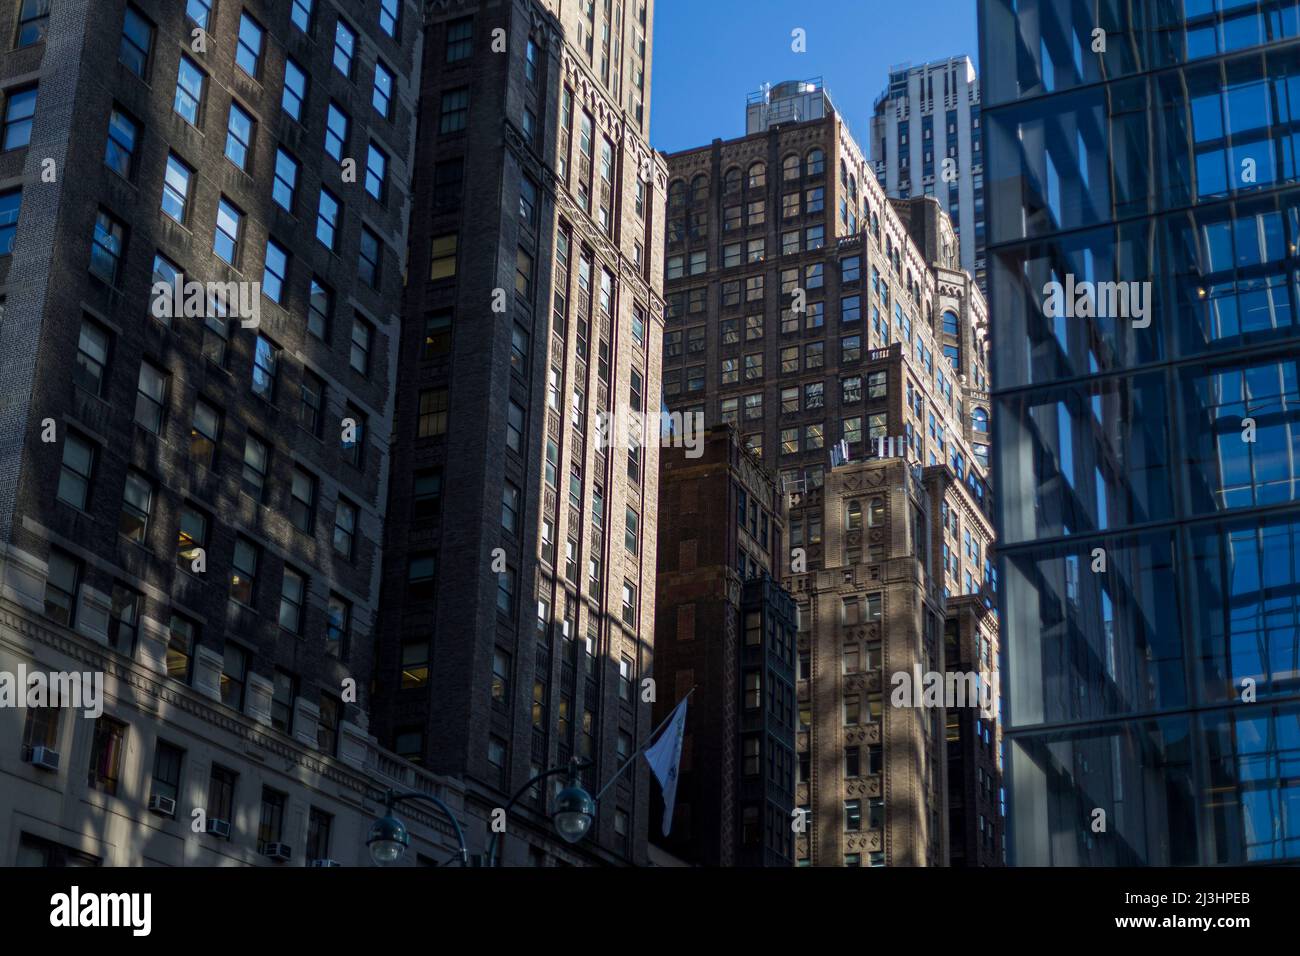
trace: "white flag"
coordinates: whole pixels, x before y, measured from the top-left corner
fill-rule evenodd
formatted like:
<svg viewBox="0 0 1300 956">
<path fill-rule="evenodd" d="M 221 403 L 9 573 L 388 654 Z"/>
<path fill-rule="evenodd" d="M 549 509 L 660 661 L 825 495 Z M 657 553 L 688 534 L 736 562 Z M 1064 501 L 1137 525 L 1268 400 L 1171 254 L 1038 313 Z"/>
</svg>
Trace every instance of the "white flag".
<svg viewBox="0 0 1300 956">
<path fill-rule="evenodd" d="M 674 809 L 688 698 L 683 698 L 671 715 L 668 726 L 653 745 L 644 751 L 644 755 L 653 773 L 660 783 L 662 789 L 665 808 L 661 831 L 666 837 L 669 833 Z"/>
</svg>

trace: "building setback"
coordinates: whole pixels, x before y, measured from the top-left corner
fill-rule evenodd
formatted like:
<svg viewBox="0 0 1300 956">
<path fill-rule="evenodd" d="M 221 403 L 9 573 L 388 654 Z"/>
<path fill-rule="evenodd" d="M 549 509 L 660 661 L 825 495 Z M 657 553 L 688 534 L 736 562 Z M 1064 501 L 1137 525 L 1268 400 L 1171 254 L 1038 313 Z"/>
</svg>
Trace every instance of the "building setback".
<svg viewBox="0 0 1300 956">
<path fill-rule="evenodd" d="M 647 141 L 652 3 L 515 2 L 432 6 L 425 38 L 409 273 L 404 302 L 376 701 L 379 739 L 436 772 L 464 776 L 467 802 L 483 815 L 504 804 L 532 775 L 578 757 L 592 761 L 582 778 L 593 794 L 614 775 L 651 727 L 642 680 L 651 676 L 660 381 L 662 221 L 666 171 Z M 505 863 L 558 857 L 567 862 L 641 863 L 646 856 L 647 769 L 639 762 L 603 795 L 592 835 L 573 848 L 556 839 L 541 805 L 548 786 L 520 801 L 503 844 Z M 628 439 L 628 420 L 651 410 L 657 422 L 646 438 Z"/>
<path fill-rule="evenodd" d="M 1286 145 L 1300 121 L 1296 103 L 1279 93 L 1300 83 L 1295 6 L 1138 4 L 1099 12 L 1088 2 L 980 3 L 989 193 L 989 283 L 995 310 L 999 553 L 1005 626 L 1011 862 L 1036 866 L 1234 865 L 1299 860 L 1300 698 L 1296 662 L 1300 654 L 1300 442 L 1297 438 L 1300 339 L 1295 278 L 1300 231 L 1300 175 Z M 1051 282 L 1073 292 L 1056 302 Z"/>
<path fill-rule="evenodd" d="M 886 90 L 876 99 L 870 141 L 873 171 L 882 189 L 889 197 L 905 199 L 916 196 L 933 196 L 947 213 L 959 238 L 961 268 L 975 277 L 982 290 L 986 290 L 984 164 L 979 80 L 969 56 L 960 55 L 914 67 L 901 67 L 891 71 Z"/>
<path fill-rule="evenodd" d="M 662 799 L 652 799 L 650 841 L 691 864 L 710 866 L 792 866 L 794 842 L 792 828 L 795 713 L 794 657 L 795 603 L 778 582 L 784 551 L 785 496 L 755 456 L 741 448 L 733 427 L 719 424 L 705 434 L 700 454 L 694 457 L 681 447 L 661 452 L 655 651 L 655 672 L 660 692 L 654 708 L 656 722 L 666 719 L 679 699 L 694 688 L 688 710 L 672 831 L 661 836 Z"/>
<path fill-rule="evenodd" d="M 669 156 L 664 394 L 672 410 L 732 424 L 790 497 L 789 556 L 782 559 L 782 579 L 800 607 L 797 803 L 812 812 L 794 846 L 797 864 L 944 864 L 949 862 L 945 749 L 971 755 L 958 765 L 972 779 L 965 793 L 985 792 L 982 774 L 999 766 L 997 721 L 954 720 L 955 747 L 945 747 L 944 720 L 884 707 L 893 673 L 945 666 L 944 630 L 948 599 L 967 594 L 988 612 L 995 582 L 987 555 L 990 542 L 986 314 L 982 294 L 960 266 L 956 236 L 935 200 L 887 201 L 832 101 L 815 80 L 773 86 L 749 101 L 747 136 Z M 967 863 L 1000 860 L 1001 817 L 993 799 L 964 801 L 965 832 L 977 831 L 984 851 L 959 855 Z M 958 625 L 967 646 L 987 639 L 989 666 L 996 657 L 996 619 L 985 613 Z M 853 463 L 844 474 L 831 468 L 831 448 L 844 441 Z M 883 747 L 875 765 L 869 747 Z"/>
<path fill-rule="evenodd" d="M 292 858 L 365 859 L 356 842 L 373 810 L 365 782 L 415 778 L 369 736 L 364 698 L 374 670 L 371 635 L 379 593 L 381 531 L 397 345 L 395 308 L 402 284 L 420 11 L 414 2 L 331 3 L 64 0 L 56 4 L 13 4 L 0 11 L 0 33 L 15 40 L 1 61 L 7 118 L 0 187 L 0 667 L 105 673 L 107 710 L 98 719 L 72 716 L 69 709 L 4 710 L 0 772 L 0 862 L 75 859 L 112 863 L 265 861 L 269 843 L 292 845 Z M 157 284 L 202 283 L 192 312 L 168 314 Z M 230 827 L 192 833 L 195 810 Z M 224 307 L 209 283 L 230 284 L 238 295 Z M 325 816 L 345 845 L 320 840 Z"/>
</svg>

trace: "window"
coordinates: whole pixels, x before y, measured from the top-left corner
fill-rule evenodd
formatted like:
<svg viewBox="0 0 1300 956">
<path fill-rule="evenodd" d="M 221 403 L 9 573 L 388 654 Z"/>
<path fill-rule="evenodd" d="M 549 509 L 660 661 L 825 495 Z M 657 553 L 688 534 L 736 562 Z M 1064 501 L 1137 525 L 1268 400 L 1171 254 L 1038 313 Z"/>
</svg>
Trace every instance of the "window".
<svg viewBox="0 0 1300 956">
<path fill-rule="evenodd" d="M 309 294 L 307 322 L 307 330 L 312 334 L 321 339 L 326 339 L 330 319 L 333 309 L 333 292 L 317 278 L 313 276 Z"/>
<path fill-rule="evenodd" d="M 81 570 L 80 563 L 65 553 L 56 549 L 52 549 L 48 560 L 48 571 L 44 596 L 44 613 L 53 620 L 70 628 L 75 623 L 76 603 L 80 580 Z"/>
<path fill-rule="evenodd" d="M 355 468 L 361 468 L 364 460 L 365 432 L 367 419 L 363 413 L 350 403 L 345 405 L 345 427 L 341 435 L 341 447 L 346 460 L 350 462 Z M 351 423 L 350 427 L 346 424 L 349 419 Z"/>
<path fill-rule="evenodd" d="M 257 848 L 259 853 L 265 854 L 271 844 L 282 842 L 283 823 L 286 799 L 284 794 L 263 786 L 259 825 L 257 835 Z"/>
<path fill-rule="evenodd" d="M 291 13 L 291 22 L 305 33 L 310 34 L 311 30 L 312 9 L 314 4 L 314 0 L 292 0 Z"/>
<path fill-rule="evenodd" d="M 353 557 L 358 511 L 357 507 L 345 499 L 340 497 L 337 502 L 335 513 L 335 521 L 333 535 L 333 547 L 336 553 L 349 560 Z"/>
<path fill-rule="evenodd" d="M 77 386 L 94 395 L 98 396 L 102 394 L 104 377 L 108 356 L 110 338 L 108 331 L 91 319 L 83 317 L 79 338 L 77 355 L 73 378 Z"/>
<path fill-rule="evenodd" d="M 467 127 L 469 98 L 469 91 L 467 87 L 463 87 L 444 92 L 441 98 L 439 128 L 441 134 L 463 131 Z"/>
<path fill-rule="evenodd" d="M 154 27 L 134 6 L 127 5 L 119 48 L 118 60 L 132 72 L 142 79 L 146 78 L 152 46 Z"/>
<path fill-rule="evenodd" d="M 182 682 L 188 682 L 191 662 L 196 635 L 197 625 L 180 615 L 172 614 L 170 618 L 168 643 L 165 656 L 167 675 Z"/>
<path fill-rule="evenodd" d="M 223 654 L 223 666 L 219 683 L 222 703 L 238 711 L 242 711 L 244 702 L 244 693 L 249 655 L 247 651 L 235 644 L 227 641 Z"/>
<path fill-rule="evenodd" d="M 178 802 L 184 751 L 160 739 L 156 745 L 150 790 L 150 796 L 159 796 L 166 797 Z"/>
<path fill-rule="evenodd" d="M 297 692 L 297 679 L 292 675 L 277 668 L 274 675 L 273 692 L 271 704 L 272 727 L 288 735 L 292 731 L 293 714 Z"/>
<path fill-rule="evenodd" d="M 268 466 L 269 454 L 268 446 L 251 434 L 246 437 L 242 472 L 241 491 L 257 502 L 262 502 Z"/>
<path fill-rule="evenodd" d="M 386 175 L 389 156 L 372 142 L 368 147 L 365 180 L 365 186 L 366 192 L 379 202 L 383 202 L 386 195 Z"/>
<path fill-rule="evenodd" d="M 16 46 L 22 48 L 44 42 L 47 34 L 51 0 L 22 0 L 19 10 Z"/>
<path fill-rule="evenodd" d="M 413 601 L 429 601 L 433 599 L 434 587 L 434 575 L 435 565 L 433 555 L 429 554 L 417 554 L 411 556 L 406 573 L 406 583 L 407 595 Z"/>
<path fill-rule="evenodd" d="M 308 82 L 306 73 L 292 58 L 286 58 L 284 86 L 281 101 L 282 110 L 294 120 L 301 120 L 304 103 L 307 95 Z"/>
<path fill-rule="evenodd" d="M 380 28 L 389 36 L 396 38 L 399 24 L 400 10 L 400 0 L 380 0 L 379 23 Z"/>
<path fill-rule="evenodd" d="M 453 312 L 449 309 L 442 309 L 425 316 L 425 331 L 422 352 L 422 359 L 427 360 L 450 353 L 452 340 L 452 320 Z"/>
<path fill-rule="evenodd" d="M 622 591 L 622 619 L 624 623 L 635 627 L 637 622 L 637 606 L 636 602 L 637 594 L 636 586 L 625 580 Z"/>
<path fill-rule="evenodd" d="M 210 469 L 213 464 L 217 442 L 220 434 L 221 415 L 213 406 L 199 398 L 195 404 L 191 428 L 190 445 L 190 460 L 194 463 Z"/>
<path fill-rule="evenodd" d="M 357 273 L 359 278 L 372 288 L 378 289 L 380 285 L 382 257 L 383 248 L 379 239 L 369 228 L 363 226 L 359 240 Z"/>
<path fill-rule="evenodd" d="M 65 435 L 62 461 L 56 495 L 59 500 L 81 510 L 86 510 L 94 466 L 95 450 L 93 444 L 74 433 L 68 431 Z"/>
<path fill-rule="evenodd" d="M 224 154 L 229 161 L 239 169 L 247 171 L 249 153 L 253 139 L 254 121 L 248 113 L 232 101 L 228 117 L 227 134 Z"/>
<path fill-rule="evenodd" d="M 522 247 L 518 247 L 517 252 L 515 286 L 516 293 L 527 301 L 531 301 L 532 297 L 533 263 L 533 257 Z"/>
<path fill-rule="evenodd" d="M 356 33 L 341 16 L 336 23 L 336 27 L 333 54 L 333 64 L 345 78 L 351 79 L 356 42 Z"/>
<path fill-rule="evenodd" d="M 342 162 L 350 130 L 350 117 L 332 100 L 327 107 L 326 128 L 324 142 L 326 152 L 337 161 Z"/>
<path fill-rule="evenodd" d="M 278 620 L 281 627 L 293 634 L 301 633 L 302 619 L 307 590 L 306 577 L 286 566 L 283 574 Z"/>
<path fill-rule="evenodd" d="M 295 468 L 292 475 L 289 517 L 294 526 L 305 533 L 311 533 L 314 527 L 317 482 L 315 477 L 299 468 Z"/>
<path fill-rule="evenodd" d="M 182 224 L 186 221 L 187 205 L 190 195 L 194 171 L 174 154 L 169 154 L 167 162 L 163 185 L 161 208 L 164 213 Z"/>
<path fill-rule="evenodd" d="M 318 242 L 332 251 L 336 248 L 336 239 L 340 216 L 340 204 L 336 197 L 328 190 L 322 187 L 318 202 L 318 211 L 315 234 Z"/>
<path fill-rule="evenodd" d="M 231 825 L 234 821 L 234 801 L 238 775 L 235 772 L 213 763 L 210 773 L 206 807 L 209 820 L 221 820 Z M 228 834 L 224 839 L 228 840 L 231 838 Z"/>
<path fill-rule="evenodd" d="M 538 187 L 529 176 L 525 175 L 520 178 L 519 213 L 521 220 L 531 227 L 535 224 L 537 211 L 538 193 Z"/>
<path fill-rule="evenodd" d="M 30 141 L 37 96 L 37 86 L 32 86 L 9 92 L 6 97 L 3 132 L 3 149 L 8 150 L 26 147 Z"/>
<path fill-rule="evenodd" d="M 299 162 L 283 149 L 277 149 L 272 190 L 273 201 L 287 212 L 294 213 L 294 202 L 300 167 Z"/>
<path fill-rule="evenodd" d="M 90 756 L 88 775 L 88 787 L 111 795 L 117 795 L 125 743 L 127 725 L 104 715 L 96 720 Z"/>
<path fill-rule="evenodd" d="M 382 62 L 376 61 L 374 79 L 372 91 L 372 108 L 385 119 L 389 119 L 391 115 L 391 106 L 395 80 L 394 75 Z"/>
<path fill-rule="evenodd" d="M 265 257 L 262 284 L 262 293 L 270 300 L 278 303 L 282 302 L 284 286 L 287 279 L 289 262 L 288 255 L 284 249 L 273 240 L 268 239 Z"/>
<path fill-rule="evenodd" d="M 269 402 L 274 399 L 279 350 L 267 337 L 258 334 L 254 350 L 254 360 L 251 379 L 251 389 L 253 394 Z"/>
<path fill-rule="evenodd" d="M 258 546 L 242 536 L 236 540 L 232 561 L 230 597 L 236 601 L 247 606 L 254 606 L 256 598 L 256 577 L 260 554 Z"/>
<path fill-rule="evenodd" d="M 255 79 L 258 77 L 264 36 L 264 29 L 244 11 L 240 18 L 235 62 L 246 74 Z"/>
<path fill-rule="evenodd" d="M 335 657 L 345 656 L 350 630 L 352 607 L 349 601 L 336 594 L 330 593 L 327 608 L 326 653 Z"/>
<path fill-rule="evenodd" d="M 358 316 L 354 316 L 351 338 L 350 367 L 363 376 L 368 375 L 372 343 L 374 331 L 371 324 Z"/>
<path fill-rule="evenodd" d="M 625 517 L 625 549 L 635 556 L 638 552 L 639 538 L 639 515 L 632 507 L 627 506 Z"/>
<path fill-rule="evenodd" d="M 232 266 L 238 267 L 239 246 L 242 232 L 243 213 L 223 196 L 219 201 L 214 238 L 213 250 L 221 258 Z"/>
<path fill-rule="evenodd" d="M 181 509 L 178 525 L 177 542 L 177 565 L 184 570 L 193 571 L 194 565 L 206 543 L 207 518 L 204 514 L 188 504 L 184 504 Z"/>
<path fill-rule="evenodd" d="M 512 615 L 514 607 L 514 597 L 516 589 L 516 573 L 513 568 L 507 567 L 504 572 L 497 574 L 497 610 L 507 616 Z"/>
<path fill-rule="evenodd" d="M 457 254 L 458 238 L 455 233 L 434 238 L 432 244 L 432 253 L 430 279 L 434 281 L 454 277 L 457 271 Z"/>
<path fill-rule="evenodd" d="M 861 800 L 852 800 L 844 802 L 845 818 L 845 831 L 857 831 L 861 829 Z"/>
<path fill-rule="evenodd" d="M 446 37 L 446 62 L 451 63 L 468 59 L 472 54 L 473 17 L 464 17 L 448 23 Z"/>
<path fill-rule="evenodd" d="M 90 272 L 108 284 L 115 285 L 117 280 L 125 243 L 125 226 L 107 211 L 100 208 L 94 228 L 90 262 Z M 12 251 L 12 228 L 8 225 L 17 221 L 20 196 L 19 189 L 0 195 L 0 249 L 7 253 Z"/>
<path fill-rule="evenodd" d="M 163 423 L 168 376 L 146 360 L 141 365 L 138 379 L 135 415 L 135 421 L 143 427 L 156 434 L 161 433 Z"/>
<path fill-rule="evenodd" d="M 521 494 L 520 489 L 508 481 L 503 484 L 501 520 L 502 527 L 511 534 L 518 534 L 520 519 Z"/>
<path fill-rule="evenodd" d="M 435 468 L 416 472 L 412 484 L 411 507 L 411 517 L 417 520 L 436 517 L 438 513 L 438 506 L 442 498 L 442 473 Z"/>
<path fill-rule="evenodd" d="M 438 162 L 434 168 L 434 206 L 438 209 L 450 209 L 459 205 L 462 191 L 464 163 L 462 159 L 456 158 Z"/>
<path fill-rule="evenodd" d="M 339 725 L 342 714 L 342 702 L 337 698 L 327 693 L 322 692 L 319 700 L 320 714 L 317 730 L 317 741 L 318 749 L 327 754 L 334 755 L 337 749 Z"/>
<path fill-rule="evenodd" d="M 129 469 L 125 479 L 122 510 L 119 522 L 119 532 L 130 541 L 142 544 L 146 542 L 152 503 L 153 485 L 143 474 Z"/>
<path fill-rule="evenodd" d="M 417 437 L 425 438 L 445 435 L 447 430 L 449 402 L 449 389 L 428 389 L 420 391 L 417 424 Z"/>
<path fill-rule="evenodd" d="M 110 115 L 104 162 L 106 166 L 126 179 L 130 179 L 134 176 L 136 153 L 139 137 L 139 124 L 118 106 L 114 105 Z"/>
</svg>

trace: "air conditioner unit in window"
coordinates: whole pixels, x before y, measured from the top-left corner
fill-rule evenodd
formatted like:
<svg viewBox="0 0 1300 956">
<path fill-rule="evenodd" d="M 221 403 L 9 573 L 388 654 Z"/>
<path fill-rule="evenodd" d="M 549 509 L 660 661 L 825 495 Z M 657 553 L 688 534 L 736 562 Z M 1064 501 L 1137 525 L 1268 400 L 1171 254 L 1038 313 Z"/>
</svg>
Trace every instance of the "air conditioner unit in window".
<svg viewBox="0 0 1300 956">
<path fill-rule="evenodd" d="M 159 794 L 155 794 L 150 797 L 148 805 L 148 810 L 158 815 L 170 818 L 174 818 L 176 809 L 176 802 L 174 798 Z"/>
<path fill-rule="evenodd" d="M 224 820 L 213 818 L 208 820 L 206 833 L 222 838 L 229 838 L 230 834 L 230 823 Z"/>
<path fill-rule="evenodd" d="M 269 843 L 265 845 L 264 855 L 273 860 L 285 862 L 291 859 L 291 847 L 283 843 Z"/>
<path fill-rule="evenodd" d="M 307 866 L 315 868 L 320 867 L 340 867 L 341 864 L 331 859 L 313 859 L 308 862 Z"/>
<path fill-rule="evenodd" d="M 57 750 L 42 746 L 35 746 L 30 749 L 28 760 L 33 766 L 49 771 L 58 771 L 60 755 Z"/>
</svg>

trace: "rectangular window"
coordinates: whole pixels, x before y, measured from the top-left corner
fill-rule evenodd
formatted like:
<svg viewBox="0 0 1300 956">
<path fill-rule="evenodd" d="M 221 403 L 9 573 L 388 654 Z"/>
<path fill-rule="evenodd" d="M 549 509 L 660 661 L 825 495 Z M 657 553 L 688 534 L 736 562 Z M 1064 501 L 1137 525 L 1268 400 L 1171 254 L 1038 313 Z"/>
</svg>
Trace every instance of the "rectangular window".
<svg viewBox="0 0 1300 956">
<path fill-rule="evenodd" d="M 427 389 L 420 392 L 417 422 L 417 438 L 427 438 L 445 435 L 447 430 L 449 403 L 449 389 Z"/>
<path fill-rule="evenodd" d="M 279 349 L 271 340 L 259 334 L 256 339 L 251 380 L 251 389 L 253 394 L 269 402 L 273 401 L 276 383 L 279 355 Z"/>
<path fill-rule="evenodd" d="M 37 98 L 37 86 L 32 86 L 7 92 L 3 125 L 3 150 L 8 150 L 26 147 L 30 141 Z"/>
<path fill-rule="evenodd" d="M 153 485 L 142 473 L 130 469 L 127 473 L 124 485 L 123 504 L 119 522 L 119 532 L 128 540 L 142 545 L 146 542 L 149 522 L 152 509 Z"/>
<path fill-rule="evenodd" d="M 291 11 L 291 22 L 305 34 L 310 34 L 312 25 L 312 11 L 315 0 L 292 0 Z"/>
<path fill-rule="evenodd" d="M 177 565 L 184 570 L 192 571 L 194 562 L 197 558 L 199 550 L 206 546 L 208 521 L 205 515 L 187 503 L 182 507 L 178 522 L 177 543 Z"/>
<path fill-rule="evenodd" d="M 194 463 L 210 469 L 214 461 L 216 446 L 220 435 L 221 415 L 212 405 L 200 399 L 196 401 L 191 427 L 190 446 L 190 460 Z"/>
<path fill-rule="evenodd" d="M 395 80 L 394 74 L 381 62 L 377 61 L 375 67 L 375 72 L 372 90 L 372 108 L 385 119 L 391 119 L 392 102 Z"/>
<path fill-rule="evenodd" d="M 386 196 L 388 155 L 372 142 L 368 146 L 365 179 L 365 191 L 377 201 L 383 202 Z"/>
<path fill-rule="evenodd" d="M 206 807 L 209 821 L 220 820 L 233 827 L 235 793 L 238 775 L 234 772 L 213 763 L 210 773 Z M 229 840 L 231 836 L 227 835 L 224 839 Z"/>
<path fill-rule="evenodd" d="M 257 79 L 259 74 L 264 36 L 264 29 L 244 11 L 240 18 L 235 59 L 236 65 L 252 78 Z"/>
<path fill-rule="evenodd" d="M 256 579 L 260 554 L 258 546 L 242 536 L 236 540 L 232 561 L 230 597 L 238 602 L 251 607 L 255 605 L 256 595 Z"/>
<path fill-rule="evenodd" d="M 300 468 L 294 468 L 291 481 L 291 493 L 289 513 L 290 520 L 299 530 L 310 534 L 314 527 L 317 482 L 315 477 Z"/>
<path fill-rule="evenodd" d="M 284 794 L 263 786 L 258 832 L 257 847 L 259 853 L 267 853 L 271 844 L 282 843 L 282 837 L 286 798 Z"/>
<path fill-rule="evenodd" d="M 138 380 L 135 413 L 135 421 L 154 434 L 160 434 L 163 426 L 168 376 L 154 365 L 146 361 L 141 364 Z"/>
<path fill-rule="evenodd" d="M 301 120 L 308 87 L 307 73 L 291 58 L 286 58 L 284 86 L 281 101 L 282 110 L 294 120 Z"/>
<path fill-rule="evenodd" d="M 49 556 L 47 577 L 44 598 L 44 612 L 47 617 L 67 627 L 72 627 L 75 622 L 77 598 L 81 574 L 81 566 L 79 562 L 63 552 L 53 548 Z"/>
<path fill-rule="evenodd" d="M 65 435 L 62 460 L 56 495 L 59 500 L 81 510 L 86 510 L 92 480 L 95 455 L 95 447 L 89 441 L 74 433 L 68 431 Z"/>
<path fill-rule="evenodd" d="M 294 210 L 294 203 L 300 168 L 299 162 L 283 149 L 277 149 L 272 190 L 272 200 L 286 211 L 292 214 Z"/>
<path fill-rule="evenodd" d="M 473 23 L 473 17 L 464 17 L 447 23 L 446 42 L 446 62 L 451 63 L 466 60 L 472 55 Z"/>
<path fill-rule="evenodd" d="M 48 31 L 49 13 L 52 0 L 20 0 L 16 46 L 22 48 L 44 42 Z"/>
<path fill-rule="evenodd" d="M 351 79 L 357 38 L 354 31 L 341 16 L 336 22 L 336 27 L 332 61 L 336 69 L 346 78 Z"/>
<path fill-rule="evenodd" d="M 126 240 L 126 229 L 122 222 L 105 210 L 99 209 L 94 228 L 89 269 L 92 274 L 110 285 L 116 285 Z M 16 228 L 21 196 L 20 189 L 0 195 L 0 250 L 7 254 L 12 251 L 13 232 Z"/>
<path fill-rule="evenodd" d="M 88 787 L 110 795 L 117 795 L 125 748 L 126 724 L 102 715 L 95 723 L 88 772 Z"/>
<path fill-rule="evenodd" d="M 230 265 L 238 267 L 239 250 L 242 233 L 243 213 L 223 196 L 219 201 L 213 245 L 214 252 Z"/>
<path fill-rule="evenodd" d="M 315 233 L 317 241 L 331 251 L 335 250 L 340 219 L 340 205 L 338 200 L 329 190 L 322 187 L 318 200 L 318 209 Z"/>
<path fill-rule="evenodd" d="M 350 633 L 352 610 L 351 603 L 337 594 L 331 593 L 327 605 L 326 651 L 330 656 L 345 657 Z"/>
<path fill-rule="evenodd" d="M 350 367 L 361 375 L 365 376 L 369 373 L 370 356 L 374 331 L 371 324 L 358 316 L 354 316 L 351 338 Z"/>
<path fill-rule="evenodd" d="M 190 198 L 194 171 L 174 154 L 169 153 L 164 178 L 161 205 L 162 212 L 183 225 L 186 221 L 187 205 Z"/>
<path fill-rule="evenodd" d="M 271 708 L 272 727 L 287 735 L 292 732 L 293 714 L 297 692 L 297 679 L 291 674 L 277 668 L 275 672 Z"/>
<path fill-rule="evenodd" d="M 439 133 L 445 134 L 463 131 L 467 128 L 469 99 L 469 91 L 467 87 L 463 87 L 444 92 L 441 97 L 440 108 Z"/>
<path fill-rule="evenodd" d="M 168 676 L 185 683 L 189 680 L 191 661 L 196 638 L 197 626 L 186 618 L 172 613 L 169 625 L 168 643 L 166 651 L 166 667 Z"/>
<path fill-rule="evenodd" d="M 457 270 L 457 257 L 458 237 L 455 233 L 436 237 L 432 240 L 432 249 L 430 279 L 434 281 L 455 277 Z"/>
<path fill-rule="evenodd" d="M 284 287 L 288 276 L 289 260 L 287 252 L 277 243 L 273 240 L 268 239 L 264 265 L 264 271 L 262 281 L 262 293 L 270 300 L 277 303 L 282 302 Z"/>
<path fill-rule="evenodd" d="M 249 155 L 253 143 L 254 121 L 248 113 L 232 101 L 229 111 L 224 155 L 234 166 L 247 172 Z"/>
<path fill-rule="evenodd" d="M 303 613 L 305 605 L 307 589 L 306 577 L 286 566 L 284 570 L 278 616 L 279 626 L 294 634 L 301 633 Z"/>
<path fill-rule="evenodd" d="M 160 739 L 156 745 L 150 790 L 150 796 L 162 796 L 178 802 L 184 751 Z"/>
<path fill-rule="evenodd" d="M 134 177 L 136 155 L 140 132 L 138 123 L 121 108 L 115 104 L 110 116 L 104 161 L 105 165 L 121 176 L 129 180 Z"/>
<path fill-rule="evenodd" d="M 118 60 L 133 73 L 143 79 L 147 79 L 149 63 L 154 35 L 154 25 L 135 7 L 129 4 L 126 8 L 118 56 Z"/>
<path fill-rule="evenodd" d="M 334 552 L 351 561 L 352 553 L 356 540 L 356 506 L 346 498 L 340 497 L 334 508 Z"/>
<path fill-rule="evenodd" d="M 219 681 L 222 704 L 242 712 L 244 701 L 244 692 L 246 681 L 249 653 L 237 645 L 227 641 L 223 653 L 223 666 Z"/>
<path fill-rule="evenodd" d="M 337 161 L 341 163 L 346 150 L 350 127 L 350 117 L 332 100 L 327 107 L 326 126 L 324 144 L 326 152 Z"/>
</svg>

